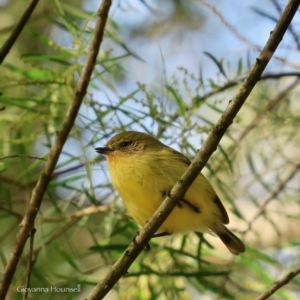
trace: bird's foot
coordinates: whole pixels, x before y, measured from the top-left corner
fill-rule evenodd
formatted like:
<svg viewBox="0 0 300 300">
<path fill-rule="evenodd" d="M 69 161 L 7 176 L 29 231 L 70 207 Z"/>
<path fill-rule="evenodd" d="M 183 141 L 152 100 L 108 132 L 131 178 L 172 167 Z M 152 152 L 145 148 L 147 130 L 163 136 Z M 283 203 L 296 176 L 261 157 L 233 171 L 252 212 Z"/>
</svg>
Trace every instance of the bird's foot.
<svg viewBox="0 0 300 300">
<path fill-rule="evenodd" d="M 163 198 L 168 197 L 166 196 L 170 197 L 170 191 L 168 190 L 169 191 L 164 191 L 161 193 Z M 177 204 L 177 207 L 182 208 L 183 206 L 179 201 Z"/>
<path fill-rule="evenodd" d="M 179 208 L 183 208 L 183 204 L 181 203 L 184 203 L 190 207 L 197 213 L 201 213 L 201 210 L 197 207 L 192 204 L 186 200 L 185 199 L 181 199 L 177 204 L 178 209 Z M 166 196 L 170 196 L 170 191 L 164 191 L 163 190 L 162 195 L 165 199 Z"/>
<path fill-rule="evenodd" d="M 166 231 L 163 232 L 154 234 L 155 235 L 151 238 L 164 237 L 162 236 L 167 236 L 171 235 L 171 233 Z"/>
<path fill-rule="evenodd" d="M 137 231 L 136 235 L 132 238 L 132 242 L 136 245 L 137 244 L 136 239 L 136 238 L 139 234 L 139 231 Z M 145 252 L 146 251 L 150 251 L 151 249 L 151 247 L 148 242 L 144 247 Z"/>
<path fill-rule="evenodd" d="M 180 201 L 186 204 L 190 207 L 197 213 L 201 213 L 201 210 L 197 207 L 192 204 L 186 200 L 185 199 L 181 199 Z M 182 203 L 181 206 L 182 208 Z"/>
</svg>

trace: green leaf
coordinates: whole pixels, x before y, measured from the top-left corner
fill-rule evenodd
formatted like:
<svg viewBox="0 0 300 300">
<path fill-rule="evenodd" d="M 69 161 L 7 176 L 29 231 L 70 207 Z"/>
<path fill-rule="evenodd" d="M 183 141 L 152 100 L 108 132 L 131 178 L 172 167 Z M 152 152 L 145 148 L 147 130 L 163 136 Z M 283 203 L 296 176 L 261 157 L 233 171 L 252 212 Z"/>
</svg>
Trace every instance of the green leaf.
<svg viewBox="0 0 300 300">
<path fill-rule="evenodd" d="M 184 101 L 183 100 L 178 93 L 173 87 L 168 85 L 167 87 L 166 85 L 166 89 L 170 92 L 172 97 L 175 101 L 177 104 L 181 115 L 184 115 L 186 110 L 185 107 Z"/>
<path fill-rule="evenodd" d="M 222 75 L 227 79 L 228 79 L 228 78 L 225 71 L 223 67 L 223 63 L 220 59 L 220 61 L 210 53 L 205 51 L 203 53 L 211 59 L 216 65 Z"/>
<path fill-rule="evenodd" d="M 243 62 L 242 58 L 239 58 L 238 62 L 238 66 L 237 70 L 236 77 L 238 77 L 242 74 L 243 68 Z"/>
</svg>

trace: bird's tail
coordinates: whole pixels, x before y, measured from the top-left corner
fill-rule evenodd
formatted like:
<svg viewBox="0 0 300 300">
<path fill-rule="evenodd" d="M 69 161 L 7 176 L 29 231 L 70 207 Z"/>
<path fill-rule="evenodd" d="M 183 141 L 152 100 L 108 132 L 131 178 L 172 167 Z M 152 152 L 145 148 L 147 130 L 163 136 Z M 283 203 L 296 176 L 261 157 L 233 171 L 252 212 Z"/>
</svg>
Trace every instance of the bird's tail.
<svg viewBox="0 0 300 300">
<path fill-rule="evenodd" d="M 222 225 L 217 227 L 219 228 L 213 230 L 214 232 L 221 240 L 229 250 L 232 254 L 239 255 L 237 254 L 241 253 L 245 252 L 245 246 L 241 240 L 228 229 L 222 224 Z"/>
</svg>

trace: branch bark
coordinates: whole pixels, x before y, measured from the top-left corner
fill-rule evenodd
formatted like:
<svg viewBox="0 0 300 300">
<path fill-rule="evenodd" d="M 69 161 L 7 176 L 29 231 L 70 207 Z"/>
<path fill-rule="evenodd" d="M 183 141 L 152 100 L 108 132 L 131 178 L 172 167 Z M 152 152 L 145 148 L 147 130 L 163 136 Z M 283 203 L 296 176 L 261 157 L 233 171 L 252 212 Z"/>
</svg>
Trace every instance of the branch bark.
<svg viewBox="0 0 300 300">
<path fill-rule="evenodd" d="M 265 292 L 261 295 L 254 300 L 263 300 L 267 299 L 271 296 L 279 289 L 283 286 L 290 282 L 291 280 L 299 274 L 300 274 L 300 267 L 289 273 L 280 280 L 274 283 L 272 287 L 271 287 Z"/>
<path fill-rule="evenodd" d="M 6 266 L 2 279 L 0 287 L 0 300 L 4 300 L 20 259 L 31 230 L 34 228 L 34 222 L 41 205 L 42 200 L 52 176 L 55 167 L 63 147 L 72 128 L 83 99 L 86 94 L 89 83 L 96 61 L 104 34 L 104 30 L 108 16 L 109 11 L 111 4 L 111 0 L 103 0 L 99 9 L 97 21 L 95 27 L 95 31 L 88 54 L 87 59 L 77 86 L 73 100 L 67 112 L 60 129 L 57 133 L 56 137 L 43 171 L 33 191 L 29 206 L 23 219 L 17 237 Z"/>
<path fill-rule="evenodd" d="M 130 266 L 164 221 L 174 208 L 179 200 L 183 197 L 185 193 L 207 162 L 209 158 L 216 149 L 222 137 L 225 133 L 256 84 L 260 79 L 263 72 L 287 30 L 299 6 L 299 0 L 290 0 L 288 3 L 271 35 L 252 68 L 242 84 L 236 96 L 230 101 L 228 106 L 224 113 L 220 118 L 189 167 L 172 189 L 169 196 L 165 198 L 162 204 L 142 230 L 139 235 L 135 237 L 135 242 L 130 244 L 118 261 L 112 267 L 103 279 L 94 289 L 86 299 L 93 300 L 103 299 L 105 296 L 113 287 L 121 277 L 125 275 Z"/>
<path fill-rule="evenodd" d="M 30 18 L 31 15 L 39 1 L 40 0 L 31 0 L 25 10 L 22 16 L 9 37 L 5 43 L 3 45 L 0 50 L 0 64 L 2 64 L 2 63 L 9 52 L 13 46 L 26 24 Z"/>
</svg>

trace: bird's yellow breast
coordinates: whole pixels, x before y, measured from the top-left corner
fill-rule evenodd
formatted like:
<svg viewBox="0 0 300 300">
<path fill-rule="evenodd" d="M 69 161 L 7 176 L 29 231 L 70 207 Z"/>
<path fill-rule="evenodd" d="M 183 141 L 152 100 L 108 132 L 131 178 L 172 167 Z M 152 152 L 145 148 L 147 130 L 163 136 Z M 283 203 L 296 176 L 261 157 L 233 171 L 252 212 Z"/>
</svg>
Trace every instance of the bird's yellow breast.
<svg viewBox="0 0 300 300">
<path fill-rule="evenodd" d="M 152 155 L 137 155 L 112 157 L 108 158 L 108 164 L 113 184 L 121 196 L 130 215 L 142 226 L 144 226 L 161 204 L 164 198 L 164 193 L 170 191 L 177 181 L 187 168 L 187 165 L 166 152 Z M 172 233 L 194 231 L 206 231 L 213 226 L 214 221 L 218 221 L 221 217 L 220 212 L 213 200 L 216 195 L 211 186 L 203 175 L 199 175 L 186 193 L 184 199 L 199 209 L 200 213 L 195 212 L 193 208 L 181 201 L 182 207 L 175 207 L 161 227 L 157 232 L 162 232 L 166 231 Z"/>
</svg>

